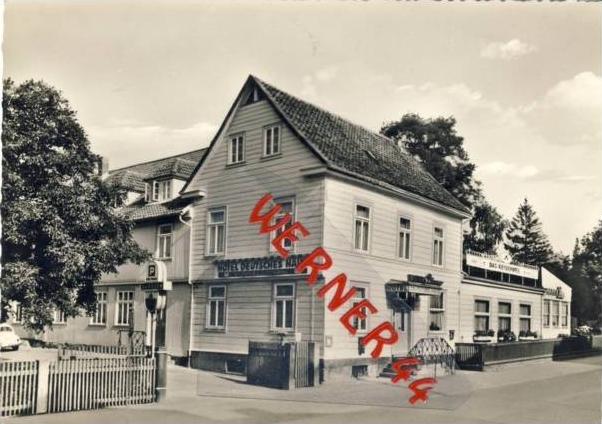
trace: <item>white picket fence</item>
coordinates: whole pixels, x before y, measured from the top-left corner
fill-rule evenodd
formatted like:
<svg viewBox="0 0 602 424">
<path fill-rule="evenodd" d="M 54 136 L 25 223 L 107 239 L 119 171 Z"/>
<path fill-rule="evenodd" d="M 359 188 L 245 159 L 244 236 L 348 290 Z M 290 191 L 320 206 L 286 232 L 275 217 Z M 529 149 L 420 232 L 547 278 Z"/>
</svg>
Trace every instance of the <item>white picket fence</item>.
<svg viewBox="0 0 602 424">
<path fill-rule="evenodd" d="M 55 362 L 42 361 L 10 362 L 0 363 L 0 416 L 27 415 L 51 412 L 61 412 L 101 408 L 110 406 L 129 405 L 154 402 L 155 398 L 155 358 L 119 356 L 119 357 L 63 360 Z"/>
<path fill-rule="evenodd" d="M 34 414 L 36 406 L 36 397 L 38 389 L 38 361 L 26 361 L 24 362 L 0 362 L 0 416 L 27 415 Z"/>
</svg>

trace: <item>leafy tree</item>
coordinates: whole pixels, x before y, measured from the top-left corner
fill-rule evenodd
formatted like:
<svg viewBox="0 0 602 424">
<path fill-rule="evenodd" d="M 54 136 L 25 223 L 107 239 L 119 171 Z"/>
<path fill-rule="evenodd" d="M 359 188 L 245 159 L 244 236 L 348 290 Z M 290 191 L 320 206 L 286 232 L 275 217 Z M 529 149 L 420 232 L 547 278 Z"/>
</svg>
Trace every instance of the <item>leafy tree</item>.
<svg viewBox="0 0 602 424">
<path fill-rule="evenodd" d="M 574 278 L 578 284 L 577 287 L 578 296 L 583 299 L 583 304 L 578 305 L 579 318 L 583 320 L 590 319 L 595 319 L 602 323 L 602 219 L 593 231 L 585 235 L 577 244 L 573 256 L 573 264 L 572 273 Z"/>
<path fill-rule="evenodd" d="M 542 231 L 541 224 L 537 216 L 535 211 L 525 198 L 523 203 L 519 205 L 517 212 L 510 223 L 506 233 L 506 237 L 507 241 L 504 245 L 513 260 L 520 262 L 539 266 L 550 263 L 552 258 L 553 252 L 546 235 Z"/>
<path fill-rule="evenodd" d="M 62 310 L 66 316 L 77 316 L 83 309 L 90 314 L 95 308 L 94 284 L 100 281 L 102 273 L 115 272 L 118 266 L 128 261 L 140 263 L 148 257 L 146 252 L 140 249 L 131 236 L 132 223 L 114 212 L 115 197 L 123 196 L 115 189 L 102 182 L 98 171 L 99 157 L 91 152 L 89 142 L 73 111 L 60 92 L 43 82 L 30 80 L 18 85 L 8 78 L 3 85 L 2 175 L 3 179 L 1 211 L 3 221 L 1 290 L 4 306 L 10 301 L 20 301 L 25 324 L 37 331 L 51 325 L 54 309 Z"/>
<path fill-rule="evenodd" d="M 436 180 L 462 203 L 472 209 L 473 215 L 470 221 L 470 233 L 465 237 L 464 248 L 484 252 L 492 252 L 502 239 L 506 222 L 493 205 L 486 200 L 482 192 L 481 183 L 474 178 L 475 165 L 471 163 L 463 145 L 463 137 L 458 135 L 455 127 L 456 121 L 454 117 L 430 119 L 425 119 L 416 114 L 406 114 L 398 121 L 387 123 L 381 128 L 381 133 L 399 143 L 433 175 Z"/>
<path fill-rule="evenodd" d="M 494 253 L 496 246 L 502 241 L 505 228 L 507 227 L 507 222 L 497 210 L 496 208 L 486 201 L 482 196 L 475 204 L 473 208 L 473 215 L 469 223 L 470 227 L 470 232 L 464 236 L 464 249 L 488 253 Z"/>
</svg>

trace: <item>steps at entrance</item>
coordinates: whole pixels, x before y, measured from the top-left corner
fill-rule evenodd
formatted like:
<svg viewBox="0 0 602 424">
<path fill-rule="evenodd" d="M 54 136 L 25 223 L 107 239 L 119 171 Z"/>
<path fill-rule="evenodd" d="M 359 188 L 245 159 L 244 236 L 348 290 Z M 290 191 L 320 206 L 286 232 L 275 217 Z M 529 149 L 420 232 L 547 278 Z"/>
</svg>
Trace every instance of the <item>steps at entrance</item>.
<svg viewBox="0 0 602 424">
<path fill-rule="evenodd" d="M 411 380 L 418 378 L 434 376 L 435 372 L 435 364 L 428 364 L 424 365 L 420 364 L 422 365 L 415 366 L 412 375 Z M 386 365 L 380 373 L 379 377 L 392 379 L 396 374 L 395 370 L 393 370 L 392 365 L 397 360 L 403 357 L 393 357 L 391 361 Z M 436 364 L 436 373 L 438 376 L 444 374 L 449 374 L 450 370 L 446 367 L 440 364 Z"/>
</svg>

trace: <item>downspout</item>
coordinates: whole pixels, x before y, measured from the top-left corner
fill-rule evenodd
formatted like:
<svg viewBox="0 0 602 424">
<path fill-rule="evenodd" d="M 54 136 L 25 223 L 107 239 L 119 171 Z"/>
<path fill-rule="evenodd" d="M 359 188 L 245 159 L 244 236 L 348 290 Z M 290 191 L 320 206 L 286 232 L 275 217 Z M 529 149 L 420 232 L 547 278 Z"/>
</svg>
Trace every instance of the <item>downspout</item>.
<svg viewBox="0 0 602 424">
<path fill-rule="evenodd" d="M 192 337 L 192 322 L 193 318 L 194 298 L 194 287 L 192 284 L 192 277 L 191 279 L 192 271 L 192 232 L 193 228 L 192 223 L 194 216 L 192 209 L 185 208 L 178 216 L 178 218 L 181 223 L 189 228 L 189 241 L 188 264 L 188 283 L 190 287 L 189 327 L 188 359 L 187 364 L 190 369 L 191 363 Z M 182 218 L 186 212 L 189 212 L 190 220 L 189 222 L 184 221 Z"/>
</svg>

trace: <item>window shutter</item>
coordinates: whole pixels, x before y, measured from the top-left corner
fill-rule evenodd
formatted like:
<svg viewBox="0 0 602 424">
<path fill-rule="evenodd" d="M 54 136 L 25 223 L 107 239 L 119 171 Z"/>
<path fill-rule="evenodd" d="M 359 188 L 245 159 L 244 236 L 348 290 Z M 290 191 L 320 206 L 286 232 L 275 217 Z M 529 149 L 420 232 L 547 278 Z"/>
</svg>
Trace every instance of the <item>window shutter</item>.
<svg viewBox="0 0 602 424">
<path fill-rule="evenodd" d="M 150 201 L 149 184 L 147 183 L 145 183 L 145 191 L 144 196 L 145 202 L 149 202 Z"/>
</svg>

